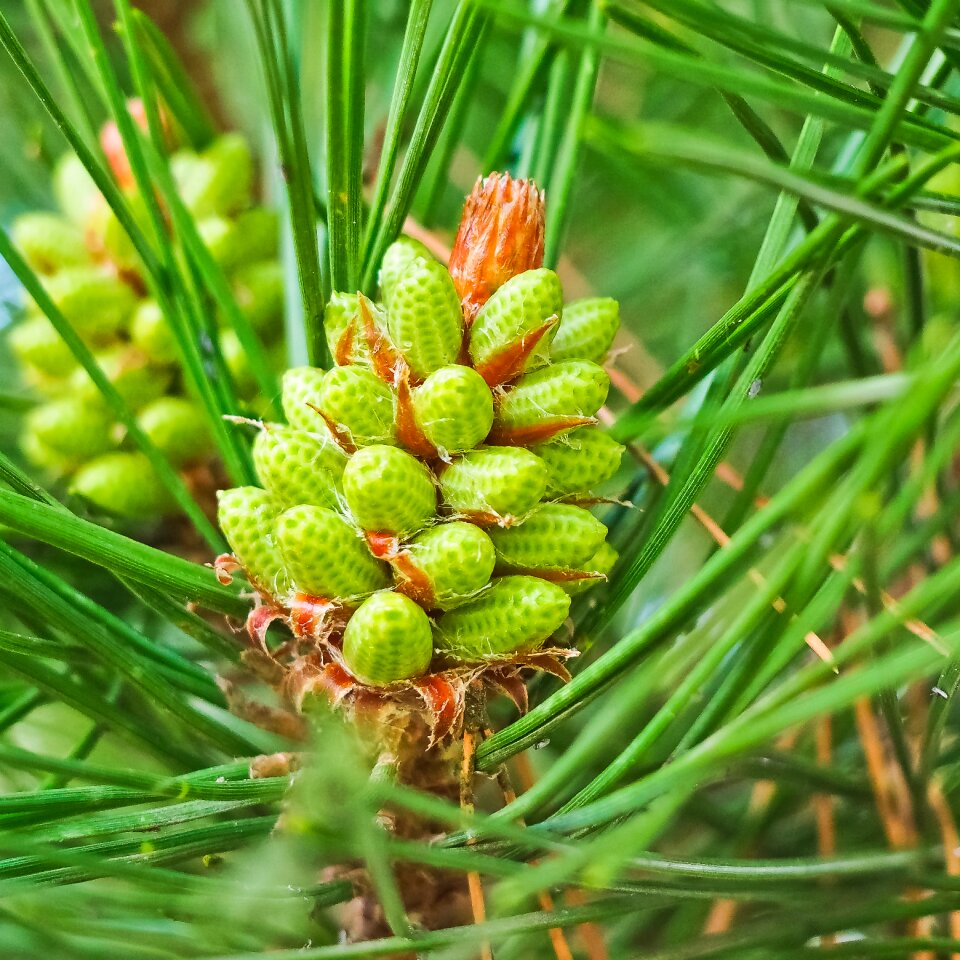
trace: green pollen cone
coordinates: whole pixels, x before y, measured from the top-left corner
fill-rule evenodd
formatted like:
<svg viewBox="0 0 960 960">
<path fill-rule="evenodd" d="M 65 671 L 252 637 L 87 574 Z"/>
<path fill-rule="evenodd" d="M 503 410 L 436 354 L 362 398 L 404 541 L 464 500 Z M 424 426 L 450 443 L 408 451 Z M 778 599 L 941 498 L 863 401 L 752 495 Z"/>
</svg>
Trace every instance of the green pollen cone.
<svg viewBox="0 0 960 960">
<path fill-rule="evenodd" d="M 415 417 L 425 436 L 442 455 L 460 453 L 474 448 L 484 440 L 490 431 L 493 421 L 493 395 L 483 379 L 473 368 L 457 365 L 449 365 L 436 370 L 414 391 L 412 400 Z"/>
<path fill-rule="evenodd" d="M 234 555 L 245 571 L 250 582 L 263 593 L 280 599 L 292 593 L 292 584 L 284 562 L 276 535 L 276 522 L 282 508 L 268 492 L 257 487 L 247 486 L 219 491 L 218 496 L 218 521 Z"/>
<path fill-rule="evenodd" d="M 143 266 L 140 256 L 133 241 L 111 207 L 104 202 L 94 206 L 87 227 L 87 235 L 96 241 L 110 260 L 116 265 L 129 272 L 140 274 Z M 150 227 L 150 216 L 148 206 L 144 201 L 142 195 L 135 190 L 126 190 L 124 195 L 132 217 L 141 228 L 149 233 Z"/>
<path fill-rule="evenodd" d="M 155 300 L 143 300 L 137 307 L 130 322 L 130 334 L 133 344 L 140 349 L 155 363 L 173 363 L 178 357 L 177 343 L 173 330 Z"/>
<path fill-rule="evenodd" d="M 288 570 L 297 589 L 310 595 L 331 600 L 348 601 L 390 586 L 386 565 L 374 558 L 353 527 L 339 514 L 323 507 L 300 505 L 281 513 L 276 525 L 277 538 Z"/>
<path fill-rule="evenodd" d="M 116 445 L 111 429 L 113 424 L 109 415 L 99 406 L 86 403 L 73 395 L 44 404 L 30 411 L 25 420 L 24 428 L 26 434 L 31 434 L 44 446 L 60 456 L 82 461 L 106 452 Z"/>
<path fill-rule="evenodd" d="M 523 522 L 510 528 L 490 530 L 490 536 L 494 544 L 499 561 L 507 566 L 532 570 L 571 570 L 579 568 L 595 555 L 606 537 L 607 530 L 604 524 L 584 508 L 563 504 L 545 504 L 525 518 Z"/>
<path fill-rule="evenodd" d="M 182 397 L 164 396 L 146 404 L 140 411 L 137 419 L 141 428 L 158 449 L 163 453 L 173 465 L 179 466 L 204 459 L 210 455 L 210 439 L 203 413 L 196 404 Z"/>
<path fill-rule="evenodd" d="M 326 371 L 320 368 L 304 366 L 288 369 L 282 376 L 281 406 L 288 423 L 292 428 L 299 430 L 327 432 L 322 419 L 315 409 L 319 404 L 323 381 Z"/>
<path fill-rule="evenodd" d="M 106 376 L 130 407 L 135 410 L 164 395 L 169 387 L 172 377 L 171 370 L 149 363 L 149 358 L 141 351 L 128 345 L 119 345 L 96 354 L 95 358 Z M 70 378 L 70 383 L 77 396 L 91 403 L 107 404 L 102 394 L 83 368 L 78 368 Z"/>
<path fill-rule="evenodd" d="M 593 417 L 605 402 L 609 386 L 609 377 L 602 367 L 589 361 L 570 360 L 554 364 L 523 376 L 502 397 L 497 410 L 496 423 L 498 427 L 513 430 L 527 428 L 561 417 Z"/>
<path fill-rule="evenodd" d="M 536 577 L 524 576 L 510 576 L 495 579 L 490 587 L 477 598 L 443 615 L 437 623 L 436 648 L 459 660 L 471 662 L 502 658 L 534 651 L 563 624 L 569 609 L 570 597 L 558 586 Z"/>
<path fill-rule="evenodd" d="M 45 287 L 52 300 L 67 320 L 82 337 L 94 340 L 111 336 L 119 330 L 134 309 L 136 298 L 131 288 L 120 280 L 91 268 L 78 267 L 63 270 L 45 280 Z"/>
<path fill-rule="evenodd" d="M 258 478 L 282 506 L 287 507 L 299 504 L 308 504 L 333 508 L 337 506 L 339 482 L 347 459 L 334 440 L 327 435 L 310 433 L 278 425 L 269 425 L 258 434 L 253 447 L 253 459 Z"/>
<path fill-rule="evenodd" d="M 498 289 L 479 312 L 470 330 L 470 355 L 476 367 L 487 363 L 501 351 L 522 337 L 536 330 L 553 316 L 560 317 L 563 311 L 562 290 L 559 279 L 553 271 L 545 268 L 537 268 L 512 277 Z M 527 361 L 526 369 L 533 369 L 548 362 L 553 331 L 548 331 L 534 349 Z"/>
<path fill-rule="evenodd" d="M 577 596 L 602 582 L 610 573 L 618 558 L 618 554 L 614 547 L 605 541 L 596 553 L 581 569 L 586 572 L 603 575 L 600 577 L 575 581 L 566 581 L 558 584 L 569 596 Z"/>
<path fill-rule="evenodd" d="M 236 227 L 234 239 L 233 259 L 231 265 L 232 269 L 239 269 L 247 265 L 273 259 L 277 256 L 279 245 L 279 220 L 276 212 L 266 207 L 258 206 L 242 212 L 235 217 L 234 222 Z"/>
<path fill-rule="evenodd" d="M 326 373 L 322 386 L 319 407 L 332 424 L 347 434 L 355 446 L 360 447 L 376 444 L 394 444 L 396 439 L 396 433 L 393 391 L 370 370 L 360 367 L 335 367 Z"/>
<path fill-rule="evenodd" d="M 530 448 L 546 462 L 549 476 L 546 493 L 547 498 L 555 498 L 580 493 L 587 493 L 612 476 L 617 471 L 624 448 L 605 433 L 593 427 L 588 426 L 575 430 L 559 439 Z"/>
<path fill-rule="evenodd" d="M 348 669 L 357 679 L 372 685 L 385 685 L 422 676 L 428 669 L 432 656 L 432 635 L 430 622 L 422 609 L 406 597 L 392 592 L 381 592 L 373 595 L 363 602 L 350 619 L 344 633 L 343 656 Z"/>
<path fill-rule="evenodd" d="M 43 316 L 32 316 L 24 319 L 13 328 L 9 336 L 9 342 L 14 355 L 24 364 L 35 369 L 46 376 L 56 378 L 68 377 L 77 367 L 78 363 L 70 349 L 47 318 Z"/>
<path fill-rule="evenodd" d="M 93 208 L 99 203 L 105 203 L 95 183 L 76 153 L 68 152 L 58 160 L 53 175 L 53 190 L 59 207 L 64 214 L 73 224 L 82 229 L 86 227 Z"/>
<path fill-rule="evenodd" d="M 90 461 L 77 471 L 72 480 L 70 490 L 105 512 L 128 519 L 143 520 L 158 518 L 173 512 L 177 507 L 145 456 L 137 452 L 115 452 L 105 454 Z"/>
<path fill-rule="evenodd" d="M 284 299 L 283 272 L 281 264 L 273 259 L 250 265 L 237 272 L 234 277 L 234 292 L 237 303 L 254 329 L 260 332 L 269 331 L 282 317 Z"/>
<path fill-rule="evenodd" d="M 424 464 L 408 453 L 392 446 L 374 445 L 360 450 L 349 459 L 343 474 L 344 495 L 351 512 L 362 530 L 373 532 L 387 532 L 403 536 L 409 535 L 424 526 L 435 513 L 437 493 L 432 474 Z"/>
<path fill-rule="evenodd" d="M 575 301 L 565 306 L 562 321 L 551 345 L 550 354 L 554 361 L 577 359 L 601 363 L 608 353 L 620 323 L 618 302 L 611 298 L 591 298 Z"/>
<path fill-rule="evenodd" d="M 70 458 L 58 453 L 41 442 L 32 432 L 24 431 L 20 438 L 20 444 L 23 454 L 30 463 L 55 475 L 60 476 L 70 473 L 76 466 L 76 462 Z"/>
<path fill-rule="evenodd" d="M 384 304 L 389 305 L 394 290 L 401 277 L 416 259 L 432 259 L 432 255 L 426 246 L 421 242 L 409 237 L 401 237 L 388 247 L 383 258 L 379 274 L 379 284 Z"/>
<path fill-rule="evenodd" d="M 249 148 L 244 138 L 237 133 L 228 133 L 220 137 L 198 157 L 189 156 L 174 167 L 181 197 L 189 211 L 197 218 L 215 215 L 228 215 L 236 212 L 249 204 L 252 182 L 252 160 Z"/>
<path fill-rule="evenodd" d="M 499 517 L 514 517 L 523 515 L 536 505 L 546 491 L 547 469 L 542 460 L 528 450 L 512 447 L 487 447 L 468 452 L 445 467 L 440 475 L 440 484 L 443 500 L 454 512 L 481 513 Z"/>
<path fill-rule="evenodd" d="M 393 287 L 387 313 L 387 330 L 393 345 L 405 357 L 415 377 L 424 378 L 440 368 L 455 362 L 460 351 L 463 334 L 463 319 L 459 296 L 447 269 L 435 259 L 420 257 L 409 264 Z"/>
<path fill-rule="evenodd" d="M 22 215 L 12 224 L 11 237 L 14 244 L 34 271 L 41 274 L 52 274 L 60 270 L 89 264 L 90 256 L 81 230 L 69 221 L 51 213 L 35 212 Z"/>
<path fill-rule="evenodd" d="M 222 329 L 219 334 L 221 352 L 226 366 L 233 380 L 237 392 L 240 397 L 249 398 L 257 392 L 258 384 L 251 368 L 247 354 L 236 333 L 233 329 Z"/>
<path fill-rule="evenodd" d="M 233 265 L 236 228 L 234 223 L 230 218 L 219 216 L 211 216 L 198 221 L 196 225 L 199 234 L 209 252 L 217 263 L 224 269 L 228 269 Z"/>
<path fill-rule="evenodd" d="M 403 552 L 402 562 L 398 563 L 396 573 L 402 589 L 405 572 L 412 574 L 407 584 L 412 595 L 416 595 L 424 588 L 428 588 L 435 606 L 442 609 L 454 606 L 473 596 L 487 584 L 493 572 L 496 558 L 493 544 L 489 535 L 474 524 L 459 521 L 436 525 L 422 532 L 409 543 Z"/>
</svg>

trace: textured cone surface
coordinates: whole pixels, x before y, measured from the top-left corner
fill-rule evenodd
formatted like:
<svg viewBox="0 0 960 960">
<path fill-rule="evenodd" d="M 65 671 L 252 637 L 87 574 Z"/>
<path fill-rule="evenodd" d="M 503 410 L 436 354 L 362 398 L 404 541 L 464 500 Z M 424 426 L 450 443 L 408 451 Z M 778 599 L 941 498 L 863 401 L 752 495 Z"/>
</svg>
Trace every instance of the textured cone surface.
<svg viewBox="0 0 960 960">
<path fill-rule="evenodd" d="M 160 397 L 168 390 L 172 376 L 172 371 L 150 364 L 148 357 L 136 348 L 122 345 L 97 353 L 95 358 L 108 379 L 128 405 L 135 410 Z M 71 386 L 78 396 L 89 402 L 106 405 L 106 401 L 84 368 L 78 368 L 70 378 Z"/>
<path fill-rule="evenodd" d="M 541 267 L 516 276 L 506 282 L 490 299 L 479 313 L 470 330 L 470 356 L 475 366 L 486 364 L 500 352 L 522 337 L 535 331 L 553 316 L 561 316 L 563 310 L 561 285 L 555 272 Z M 548 362 L 553 331 L 548 331 L 532 352 L 526 363 L 526 369 L 533 369 Z"/>
<path fill-rule="evenodd" d="M 89 263 L 90 257 L 82 232 L 73 224 L 54 214 L 37 212 L 23 215 L 17 218 L 11 229 L 11 239 L 33 270 L 41 274 L 51 274 L 63 269 L 83 266 Z"/>
<path fill-rule="evenodd" d="M 352 526 L 340 515 L 323 507 L 300 505 L 284 511 L 277 520 L 276 531 L 282 554 L 296 589 L 317 597 L 344 600 L 360 597 L 389 586 L 389 579 L 385 565 L 373 557 Z"/>
<path fill-rule="evenodd" d="M 248 145 L 242 135 L 231 133 L 219 137 L 202 155 L 177 166 L 180 194 L 186 206 L 195 217 L 200 218 L 212 215 L 225 215 L 233 213 L 245 206 L 249 201 L 252 182 L 252 162 Z"/>
<path fill-rule="evenodd" d="M 368 684 L 384 685 L 421 676 L 427 671 L 432 657 L 432 635 L 430 622 L 422 609 L 406 597 L 392 592 L 375 593 L 362 603 L 348 622 L 344 635 L 343 651 L 344 661 L 353 675 Z"/>
<path fill-rule="evenodd" d="M 503 394 L 498 407 L 496 421 L 498 426 L 509 429 L 530 427 L 558 417 L 593 417 L 605 402 L 609 386 L 609 378 L 603 368 L 592 362 L 572 360 L 551 365 L 521 377 L 514 386 Z"/>
<path fill-rule="evenodd" d="M 612 476 L 618 469 L 624 447 L 599 430 L 587 427 L 575 430 L 559 439 L 532 447 L 533 451 L 544 460 L 548 469 L 547 497 L 560 497 L 578 493 L 586 493 Z"/>
<path fill-rule="evenodd" d="M 9 343 L 14 353 L 21 362 L 34 368 L 49 377 L 60 378 L 69 376 L 77 368 L 78 363 L 71 350 L 61 338 L 50 321 L 45 316 L 31 316 L 22 321 L 10 332 Z"/>
<path fill-rule="evenodd" d="M 203 459 L 209 454 L 210 440 L 202 412 L 196 404 L 182 397 L 166 396 L 153 401 L 142 408 L 138 416 L 139 425 L 153 443 L 174 465 L 178 466 Z"/>
<path fill-rule="evenodd" d="M 405 558 L 428 583 L 436 606 L 442 609 L 460 603 L 478 592 L 489 582 L 496 560 L 493 542 L 486 532 L 471 524 L 459 520 L 432 527 L 415 537 L 404 550 Z"/>
<path fill-rule="evenodd" d="M 275 530 L 281 507 L 268 492 L 256 487 L 249 486 L 220 491 L 218 498 L 218 521 L 232 551 L 246 572 L 249 580 L 260 590 L 274 597 L 286 597 L 292 590 L 292 584 L 281 553 Z"/>
<path fill-rule="evenodd" d="M 159 363 L 175 362 L 178 356 L 178 347 L 172 328 L 165 318 L 159 305 L 154 300 L 144 300 L 137 306 L 130 323 L 130 334 L 133 344 L 143 351 L 152 361 Z"/>
<path fill-rule="evenodd" d="M 437 624 L 437 648 L 460 660 L 471 662 L 494 659 L 535 650 L 563 624 L 569 609 L 570 597 L 556 585 L 535 577 L 525 576 L 509 576 L 496 579 L 481 596 L 442 616 Z"/>
<path fill-rule="evenodd" d="M 299 430 L 326 432 L 322 419 L 314 408 L 319 406 L 325 371 L 318 368 L 305 366 L 289 369 L 283 374 L 282 383 L 281 403 L 284 415 L 292 428 Z"/>
<path fill-rule="evenodd" d="M 427 439 L 443 454 L 456 454 L 472 449 L 481 443 L 489 433 L 493 422 L 493 395 L 483 379 L 473 368 L 457 365 L 444 366 L 431 374 L 413 394 L 413 406 L 416 420 Z"/>
<path fill-rule="evenodd" d="M 34 436 L 43 445 L 61 456 L 83 460 L 105 453 L 115 445 L 111 435 L 112 419 L 99 407 L 85 403 L 76 397 L 66 397 L 37 407 L 30 412 L 25 421 L 25 432 Z"/>
<path fill-rule="evenodd" d="M 306 504 L 336 508 L 339 483 L 347 458 L 332 438 L 277 425 L 270 425 L 261 431 L 254 442 L 253 453 L 254 464 L 258 478 L 283 507 Z"/>
<path fill-rule="evenodd" d="M 376 445 L 360 450 L 350 458 L 343 475 L 344 495 L 350 510 L 360 527 L 366 531 L 388 532 L 403 536 L 409 535 L 424 526 L 435 513 L 437 492 L 430 471 L 415 457 L 395 447 Z"/>
<path fill-rule="evenodd" d="M 601 363 L 609 350 L 620 323 L 618 302 L 610 298 L 588 298 L 565 305 L 562 321 L 551 345 L 551 357 L 554 362 L 573 359 L 586 360 Z"/>
<path fill-rule="evenodd" d="M 547 469 L 542 460 L 528 450 L 510 447 L 489 447 L 468 452 L 445 468 L 440 477 L 441 492 L 445 503 L 455 512 L 480 512 L 500 517 L 519 516 L 533 508 L 544 494 L 547 480 Z"/>
<path fill-rule="evenodd" d="M 105 454 L 86 463 L 75 475 L 71 484 L 71 492 L 78 494 L 103 511 L 129 519 L 148 519 L 168 513 L 175 508 L 173 501 L 145 456 L 135 452 L 118 452 Z"/>
<path fill-rule="evenodd" d="M 407 361 L 414 375 L 419 378 L 425 378 L 441 367 L 454 363 L 460 351 L 463 335 L 463 321 L 460 302 L 451 278 L 445 267 L 432 258 L 416 258 L 403 273 L 393 288 L 388 306 L 387 329 L 392 343 Z"/>
<path fill-rule="evenodd" d="M 604 541 L 607 531 L 604 524 L 583 508 L 564 504 L 545 504 L 527 517 L 521 524 L 510 528 L 491 530 L 490 535 L 501 563 L 515 568 L 566 570 L 578 569 L 595 555 Z"/>
<path fill-rule="evenodd" d="M 90 268 L 73 268 L 59 272 L 45 281 L 47 291 L 56 306 L 82 337 L 94 339 L 115 334 L 130 315 L 135 305 L 135 295 L 129 286 L 117 279 Z"/>
<path fill-rule="evenodd" d="M 388 247 L 383 258 L 379 274 L 379 283 L 384 304 L 388 306 L 396 286 L 401 277 L 416 259 L 431 259 L 432 255 L 426 246 L 421 242 L 409 237 L 401 237 Z"/>
<path fill-rule="evenodd" d="M 594 579 L 572 580 L 557 584 L 570 596 L 576 596 L 597 585 L 610 574 L 618 558 L 618 551 L 608 542 L 604 542 L 593 557 L 581 568 L 585 572 L 601 575 Z"/>
<path fill-rule="evenodd" d="M 480 178 L 466 202 L 450 260 L 450 273 L 462 302 L 465 315 L 470 321 L 493 293 L 512 277 L 541 266 L 544 252 L 544 197 L 533 181 L 512 179 L 509 174 L 495 174 Z"/>
<path fill-rule="evenodd" d="M 319 407 L 332 423 L 347 433 L 354 444 L 359 447 L 375 444 L 393 444 L 396 439 L 394 396 L 392 390 L 371 371 L 360 367 L 351 366 L 347 367 L 336 367 L 327 372 L 322 385 Z"/>
</svg>

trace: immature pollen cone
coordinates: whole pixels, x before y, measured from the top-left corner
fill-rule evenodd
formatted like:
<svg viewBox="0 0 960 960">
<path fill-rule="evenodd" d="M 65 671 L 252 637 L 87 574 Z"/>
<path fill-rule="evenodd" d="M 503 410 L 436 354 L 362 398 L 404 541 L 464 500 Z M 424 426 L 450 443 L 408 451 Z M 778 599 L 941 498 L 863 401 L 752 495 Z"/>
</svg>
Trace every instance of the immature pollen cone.
<svg viewBox="0 0 960 960">
<path fill-rule="evenodd" d="M 258 485 L 221 491 L 218 518 L 236 559 L 220 558 L 222 577 L 239 564 L 256 595 L 247 627 L 252 642 L 244 661 L 275 689 L 289 712 L 287 728 L 319 697 L 349 714 L 394 768 L 397 782 L 468 803 L 473 743 L 486 725 L 486 697 L 504 694 L 522 711 L 527 705 L 526 676 L 537 670 L 569 680 L 565 660 L 576 655 L 561 634 L 573 598 L 605 580 L 617 557 L 604 524 L 583 505 L 616 473 L 623 448 L 601 431 L 595 419 L 610 386 L 603 364 L 620 320 L 616 301 L 597 297 L 565 303 L 559 275 L 543 266 L 543 198 L 534 184 L 497 175 L 480 182 L 467 204 L 450 271 L 414 238 L 400 237 L 383 253 L 377 296 L 334 291 L 325 311 L 326 337 L 336 364 L 329 370 L 303 366 L 284 373 L 281 402 L 287 424 L 264 424 L 252 450 Z M 395 870 L 407 913 L 426 929 L 468 922 L 466 885 L 449 873 L 403 864 Z M 383 912 L 363 877 L 342 922 L 352 940 L 365 940 L 390 934 Z M 390 811 L 391 830 L 398 838 L 427 840 L 436 826 L 412 814 Z"/>
<path fill-rule="evenodd" d="M 512 179 L 509 174 L 494 173 L 485 178 L 479 178 L 465 206 L 449 265 L 449 270 L 462 303 L 465 321 L 469 326 L 481 308 L 498 288 L 513 276 L 541 266 L 543 261 L 544 223 L 544 194 L 533 181 Z"/>
</svg>

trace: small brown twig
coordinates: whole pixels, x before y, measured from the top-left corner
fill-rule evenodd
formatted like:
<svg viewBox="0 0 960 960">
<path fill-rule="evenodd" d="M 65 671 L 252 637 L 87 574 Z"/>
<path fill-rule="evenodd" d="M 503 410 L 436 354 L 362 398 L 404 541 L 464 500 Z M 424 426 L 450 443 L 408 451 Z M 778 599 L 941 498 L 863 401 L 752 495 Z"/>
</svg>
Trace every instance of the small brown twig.
<svg viewBox="0 0 960 960">
<path fill-rule="evenodd" d="M 472 815 L 475 807 L 473 785 L 476 736 L 472 730 L 465 729 L 463 736 L 463 753 L 460 782 L 460 807 L 465 814 Z M 486 919 L 486 909 L 481 878 L 478 872 L 470 871 L 467 875 L 467 879 L 474 924 L 483 923 Z M 481 960 L 493 960 L 493 954 L 489 942 L 483 941 L 480 946 Z M 467 842 L 468 847 L 474 844 L 475 839 L 471 836 Z"/>
<path fill-rule="evenodd" d="M 559 928 L 551 928 L 548 932 L 556 960 L 575 960 L 563 930 Z M 506 804 L 513 803 L 518 797 L 505 763 L 498 768 L 496 775 L 497 782 Z M 555 908 L 553 900 L 548 891 L 539 891 L 538 900 L 541 907 L 545 912 L 552 912 Z M 518 765 L 522 756 L 524 769 L 530 780 L 525 782 L 524 789 L 528 789 L 532 782 L 532 772 L 525 754 L 517 757 Z M 590 960 L 606 960 L 605 954 L 597 956 L 590 954 Z M 493 735 L 493 729 L 487 729 L 483 732 L 485 738 Z M 526 779 L 521 775 L 522 780 Z"/>
</svg>

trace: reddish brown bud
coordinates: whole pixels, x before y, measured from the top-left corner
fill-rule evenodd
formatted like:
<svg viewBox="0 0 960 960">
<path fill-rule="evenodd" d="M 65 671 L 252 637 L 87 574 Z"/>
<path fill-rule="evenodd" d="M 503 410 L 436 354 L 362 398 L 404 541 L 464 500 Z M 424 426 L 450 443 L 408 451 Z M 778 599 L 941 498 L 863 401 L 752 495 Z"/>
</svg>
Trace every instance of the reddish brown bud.
<svg viewBox="0 0 960 960">
<path fill-rule="evenodd" d="M 465 320 L 469 325 L 483 305 L 498 288 L 513 276 L 541 266 L 543 261 L 544 223 L 544 196 L 534 182 L 529 180 L 514 180 L 507 174 L 494 173 L 486 178 L 480 178 L 466 202 L 450 261 L 449 270 L 462 303 Z"/>
<path fill-rule="evenodd" d="M 107 159 L 118 185 L 123 189 L 128 189 L 134 187 L 134 180 L 132 172 L 119 129 L 115 121 L 111 120 L 103 125 L 100 135 L 101 146 Z M 127 108 L 133 120 L 142 130 L 146 131 L 147 127 L 146 111 L 142 102 L 138 97 L 127 101 Z"/>
</svg>

